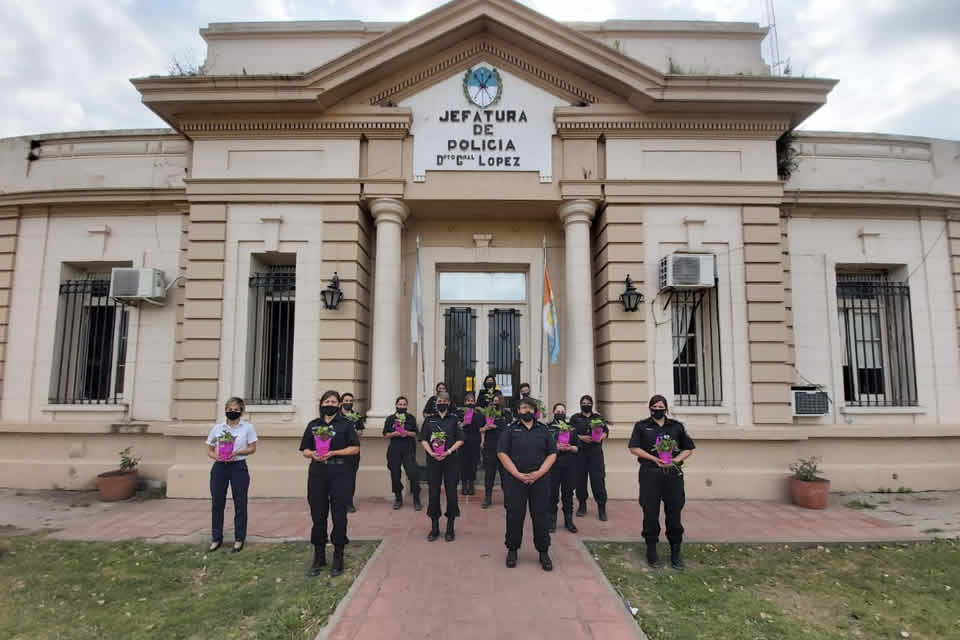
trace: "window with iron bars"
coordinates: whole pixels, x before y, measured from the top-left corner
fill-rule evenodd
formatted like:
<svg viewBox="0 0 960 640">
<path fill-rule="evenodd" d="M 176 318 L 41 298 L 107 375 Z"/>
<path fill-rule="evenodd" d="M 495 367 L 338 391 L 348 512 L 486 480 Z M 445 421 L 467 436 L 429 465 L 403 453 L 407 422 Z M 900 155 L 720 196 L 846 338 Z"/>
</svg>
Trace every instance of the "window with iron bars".
<svg viewBox="0 0 960 640">
<path fill-rule="evenodd" d="M 249 322 L 248 379 L 247 399 L 249 404 L 291 404 L 292 392 L 296 283 L 295 267 L 291 265 L 263 265 L 249 279 L 250 318 Z"/>
<path fill-rule="evenodd" d="M 673 378 L 674 402 L 680 406 L 720 406 L 723 400 L 720 334 L 717 298 L 717 286 L 710 289 L 672 291 L 669 299 L 672 312 Z"/>
<path fill-rule="evenodd" d="M 837 296 L 844 393 L 845 403 L 850 406 L 873 407 L 917 406 L 918 400 L 909 284 L 902 282 L 890 281 L 887 272 L 837 273 Z"/>
<path fill-rule="evenodd" d="M 110 273 L 88 273 L 82 278 L 65 280 L 60 284 L 57 313 L 57 331 L 52 363 L 51 385 L 48 397 L 50 404 L 116 404 L 123 400 L 129 323 L 129 309 L 124 303 L 109 297 Z"/>
</svg>

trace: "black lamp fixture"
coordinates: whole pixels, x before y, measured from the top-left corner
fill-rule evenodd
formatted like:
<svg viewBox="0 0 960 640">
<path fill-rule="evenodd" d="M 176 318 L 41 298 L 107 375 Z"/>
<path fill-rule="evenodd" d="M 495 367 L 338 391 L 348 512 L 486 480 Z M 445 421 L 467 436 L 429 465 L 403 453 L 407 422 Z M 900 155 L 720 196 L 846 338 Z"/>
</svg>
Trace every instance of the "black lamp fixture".
<svg viewBox="0 0 960 640">
<path fill-rule="evenodd" d="M 321 293 L 325 308 L 332 310 L 337 308 L 343 297 L 343 293 L 339 284 L 339 278 L 337 272 L 334 272 L 331 283 Z"/>
<path fill-rule="evenodd" d="M 637 311 L 640 304 L 644 301 L 644 297 L 642 293 L 636 289 L 629 275 L 627 275 L 625 282 L 625 291 L 619 297 L 625 311 L 629 312 L 633 312 Z"/>
</svg>

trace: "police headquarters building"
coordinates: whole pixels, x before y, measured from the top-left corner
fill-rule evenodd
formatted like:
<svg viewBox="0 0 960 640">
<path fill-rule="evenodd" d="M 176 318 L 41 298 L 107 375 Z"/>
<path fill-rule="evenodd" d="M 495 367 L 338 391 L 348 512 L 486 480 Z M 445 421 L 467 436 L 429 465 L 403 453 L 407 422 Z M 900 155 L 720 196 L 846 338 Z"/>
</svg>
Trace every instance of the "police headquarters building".
<svg viewBox="0 0 960 640">
<path fill-rule="evenodd" d="M 39 135 L 0 141 L 0 358 L 3 366 L 0 486 L 90 488 L 96 474 L 116 467 L 118 449 L 133 445 L 143 475 L 167 482 L 169 496 L 207 497 L 209 465 L 201 442 L 229 396 L 242 395 L 261 439 L 251 489 L 254 496 L 303 496 L 306 473 L 296 445 L 324 390 L 353 391 L 369 426 L 363 438 L 358 492 L 369 497 L 390 494 L 380 423 L 402 393 L 419 412 L 437 381 L 447 381 L 456 403 L 490 371 L 508 397 L 528 380 L 537 399 L 574 406 L 588 392 L 612 423 L 605 461 L 611 497 L 636 498 L 636 464 L 625 443 L 652 393 L 665 394 L 700 446 L 686 473 L 690 497 L 784 498 L 788 464 L 799 456 L 819 455 L 835 489 L 960 488 L 960 351 L 960 142 L 874 134 L 796 132 L 788 153 L 777 139 L 824 106 L 835 80 L 774 76 L 760 55 L 765 30 L 754 24 L 623 21 L 561 24 L 509 0 L 464 0 L 447 4 L 408 23 L 315 22 L 215 23 L 200 31 L 209 46 L 202 74 L 134 79 L 143 103 L 171 128 Z M 542 321 L 547 273 L 558 324 L 559 356 L 552 364 Z"/>
</svg>

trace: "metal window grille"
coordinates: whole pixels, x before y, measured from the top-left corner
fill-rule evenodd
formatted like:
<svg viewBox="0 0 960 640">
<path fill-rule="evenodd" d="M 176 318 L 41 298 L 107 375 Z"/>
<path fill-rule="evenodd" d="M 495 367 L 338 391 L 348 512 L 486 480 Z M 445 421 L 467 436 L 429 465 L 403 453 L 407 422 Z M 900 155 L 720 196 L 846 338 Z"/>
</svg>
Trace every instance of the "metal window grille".
<svg viewBox="0 0 960 640">
<path fill-rule="evenodd" d="M 49 402 L 53 404 L 116 404 L 123 398 L 129 322 L 129 311 L 125 303 L 109 297 L 110 273 L 102 274 L 88 274 L 86 278 L 66 280 L 59 287 L 57 335 L 53 358 Z"/>
<path fill-rule="evenodd" d="M 493 309 L 488 312 L 488 326 L 489 356 L 487 373 L 495 376 L 498 389 L 511 389 L 511 396 L 504 395 L 504 406 L 513 406 L 514 400 L 519 398 L 520 370 L 521 365 L 520 350 L 520 311 L 516 309 Z"/>
<path fill-rule="evenodd" d="M 886 273 L 838 274 L 837 295 L 841 344 L 844 399 L 849 406 L 916 406 L 918 402 L 909 284 L 889 281 Z"/>
<path fill-rule="evenodd" d="M 289 404 L 292 400 L 292 388 L 296 278 L 295 267 L 270 265 L 267 270 L 250 276 L 249 281 L 250 306 L 249 371 L 247 396 L 251 404 Z"/>
<path fill-rule="evenodd" d="M 476 379 L 476 311 L 469 307 L 450 307 L 444 311 L 445 338 L 444 353 L 444 377 L 451 395 L 452 401 L 458 406 L 462 406 L 467 388 L 467 378 Z"/>
<path fill-rule="evenodd" d="M 673 382 L 675 404 L 682 406 L 718 406 L 722 404 L 722 376 L 719 322 L 716 287 L 710 289 L 673 291 L 670 302 L 672 309 Z"/>
</svg>

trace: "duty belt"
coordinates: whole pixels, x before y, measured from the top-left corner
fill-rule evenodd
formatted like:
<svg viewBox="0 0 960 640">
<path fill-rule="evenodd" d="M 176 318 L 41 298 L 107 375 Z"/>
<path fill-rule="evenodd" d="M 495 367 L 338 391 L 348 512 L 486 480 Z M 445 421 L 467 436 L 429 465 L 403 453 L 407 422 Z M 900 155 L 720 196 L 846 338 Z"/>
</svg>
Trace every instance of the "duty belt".
<svg viewBox="0 0 960 640">
<path fill-rule="evenodd" d="M 323 464 L 344 464 L 348 461 L 343 457 L 339 456 L 337 457 L 333 457 L 318 463 Z"/>
</svg>

